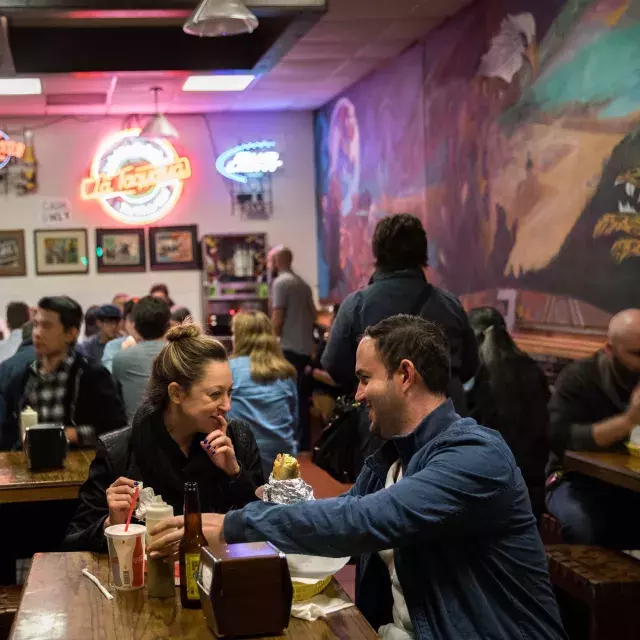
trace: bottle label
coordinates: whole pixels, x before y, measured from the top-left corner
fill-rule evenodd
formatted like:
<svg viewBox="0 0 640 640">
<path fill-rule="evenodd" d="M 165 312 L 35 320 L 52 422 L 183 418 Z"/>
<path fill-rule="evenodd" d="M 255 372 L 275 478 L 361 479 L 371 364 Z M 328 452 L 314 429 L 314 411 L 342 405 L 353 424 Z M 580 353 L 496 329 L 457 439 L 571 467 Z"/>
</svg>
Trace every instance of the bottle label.
<svg viewBox="0 0 640 640">
<path fill-rule="evenodd" d="M 195 554 L 185 554 L 185 566 L 186 588 L 186 592 L 188 600 L 199 600 L 199 592 L 197 582 L 200 560 L 200 553 Z"/>
</svg>

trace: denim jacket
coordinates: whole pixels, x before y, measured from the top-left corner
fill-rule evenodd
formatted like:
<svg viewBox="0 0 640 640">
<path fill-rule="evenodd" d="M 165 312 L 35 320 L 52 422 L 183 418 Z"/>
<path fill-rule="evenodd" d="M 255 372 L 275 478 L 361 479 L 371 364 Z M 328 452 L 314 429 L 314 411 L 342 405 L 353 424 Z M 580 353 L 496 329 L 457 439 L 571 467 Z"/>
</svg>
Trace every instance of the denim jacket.
<svg viewBox="0 0 640 640">
<path fill-rule="evenodd" d="M 377 552 L 394 548 L 396 569 L 417 638 L 428 640 L 494 639 L 553 640 L 566 639 L 550 584 L 543 546 L 539 537 L 523 478 L 507 445 L 498 433 L 480 426 L 473 419 L 460 419 L 449 400 L 428 415 L 412 433 L 391 439 L 373 456 L 369 457 L 352 490 L 338 498 L 287 505 L 254 503 L 225 517 L 224 534 L 228 543 L 269 540 L 285 552 L 336 557 L 359 556 L 356 603 L 374 628 L 392 621 L 392 601 L 389 573 Z M 387 470 L 399 457 L 405 477 L 386 490 L 384 486 Z"/>
</svg>

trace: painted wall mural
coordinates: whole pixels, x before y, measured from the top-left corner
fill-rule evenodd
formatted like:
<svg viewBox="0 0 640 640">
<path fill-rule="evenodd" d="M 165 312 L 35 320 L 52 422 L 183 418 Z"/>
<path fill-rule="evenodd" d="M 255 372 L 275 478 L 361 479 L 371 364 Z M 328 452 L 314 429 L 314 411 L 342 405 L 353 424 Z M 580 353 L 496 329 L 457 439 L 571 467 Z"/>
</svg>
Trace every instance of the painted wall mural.
<svg viewBox="0 0 640 640">
<path fill-rule="evenodd" d="M 409 211 L 422 219 L 429 236 L 430 279 L 462 296 L 469 306 L 495 302 L 500 289 L 517 289 L 521 319 L 535 323 L 604 327 L 611 313 L 640 303 L 640 76 L 637 72 L 640 55 L 640 0 L 480 0 L 379 72 L 361 82 L 317 113 L 316 121 L 319 199 L 318 225 L 321 297 L 338 300 L 367 282 L 374 266 L 369 245 L 375 224 L 384 215 Z"/>
</svg>

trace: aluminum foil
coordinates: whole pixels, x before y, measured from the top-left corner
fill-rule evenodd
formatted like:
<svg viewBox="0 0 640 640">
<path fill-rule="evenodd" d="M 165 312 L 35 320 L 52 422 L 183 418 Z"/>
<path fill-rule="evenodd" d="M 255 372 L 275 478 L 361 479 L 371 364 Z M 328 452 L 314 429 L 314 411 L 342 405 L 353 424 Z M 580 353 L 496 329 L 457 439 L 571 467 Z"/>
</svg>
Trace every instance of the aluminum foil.
<svg viewBox="0 0 640 640">
<path fill-rule="evenodd" d="M 289 480 L 274 480 L 271 473 L 268 483 L 263 487 L 263 501 L 279 504 L 293 504 L 302 501 L 314 500 L 313 489 L 302 478 L 298 478 Z"/>
<path fill-rule="evenodd" d="M 155 497 L 154 491 L 152 487 L 144 487 L 139 491 L 138 504 L 134 514 L 137 520 L 143 522 L 146 520 L 147 507 L 152 503 Z"/>
</svg>

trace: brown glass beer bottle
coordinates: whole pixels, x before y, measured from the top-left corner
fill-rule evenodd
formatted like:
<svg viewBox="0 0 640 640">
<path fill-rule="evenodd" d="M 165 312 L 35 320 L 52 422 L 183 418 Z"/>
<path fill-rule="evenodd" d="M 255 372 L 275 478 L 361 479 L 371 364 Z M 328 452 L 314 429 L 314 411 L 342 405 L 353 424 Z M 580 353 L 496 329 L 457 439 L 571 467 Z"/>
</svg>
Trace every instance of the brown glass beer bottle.
<svg viewBox="0 0 640 640">
<path fill-rule="evenodd" d="M 180 592 L 182 607 L 193 609 L 201 608 L 197 580 L 200 562 L 200 549 L 208 544 L 202 530 L 202 521 L 198 485 L 194 482 L 186 482 L 184 488 L 184 534 L 179 546 Z"/>
</svg>

